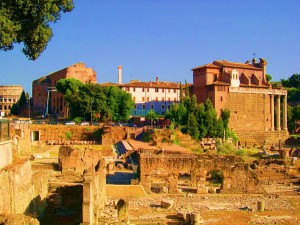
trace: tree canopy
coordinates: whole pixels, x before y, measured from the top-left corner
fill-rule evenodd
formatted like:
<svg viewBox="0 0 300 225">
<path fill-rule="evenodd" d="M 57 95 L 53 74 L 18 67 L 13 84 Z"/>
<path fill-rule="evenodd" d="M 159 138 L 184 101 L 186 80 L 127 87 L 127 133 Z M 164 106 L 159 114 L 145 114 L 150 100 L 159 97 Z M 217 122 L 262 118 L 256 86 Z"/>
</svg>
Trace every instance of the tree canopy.
<svg viewBox="0 0 300 225">
<path fill-rule="evenodd" d="M 288 98 L 287 100 L 289 104 L 288 111 L 288 131 L 293 132 L 296 127 L 296 121 L 300 120 L 300 104 L 299 106 L 300 98 L 300 74 L 293 74 L 292 76 L 287 79 L 282 79 L 281 82 L 282 86 L 286 88 L 288 92 Z"/>
<path fill-rule="evenodd" d="M 64 94 L 65 99 L 68 103 L 71 118 L 81 117 L 87 119 L 91 119 L 91 116 L 97 118 L 102 121 L 124 121 L 128 120 L 134 105 L 133 101 L 130 94 L 122 90 L 117 87 L 103 87 L 97 84 L 90 84 L 92 83 L 85 84 L 80 81 L 73 78 L 68 78 L 66 79 L 62 79 L 57 82 L 56 87 L 58 91 Z"/>
<path fill-rule="evenodd" d="M 18 101 L 12 105 L 12 107 L 10 111 L 11 114 L 14 115 L 19 115 L 17 116 L 21 115 L 21 113 L 24 108 L 28 108 L 29 106 L 29 94 L 24 92 L 23 90 L 21 94 L 21 95 Z"/>
<path fill-rule="evenodd" d="M 54 23 L 59 20 L 62 12 L 70 12 L 74 7 L 73 0 L 45 0 L 41 1 L 37 0 L 1 0 L 0 6 L 0 49 L 5 51 L 12 50 L 15 43 L 24 43 L 23 53 L 31 60 L 36 60 L 45 49 L 52 36 L 52 29 L 49 24 L 52 22 Z"/>
<path fill-rule="evenodd" d="M 180 126 L 182 131 L 188 133 L 192 137 L 197 140 L 204 137 L 224 137 L 224 130 L 227 138 L 231 134 L 228 130 L 228 126 L 230 115 L 230 111 L 224 108 L 219 119 L 210 99 L 207 99 L 205 103 L 197 104 L 195 94 L 191 97 L 186 95 L 181 101 L 180 103 L 176 103 L 172 104 L 170 110 L 167 110 L 166 117 L 172 120 L 174 124 Z"/>
</svg>

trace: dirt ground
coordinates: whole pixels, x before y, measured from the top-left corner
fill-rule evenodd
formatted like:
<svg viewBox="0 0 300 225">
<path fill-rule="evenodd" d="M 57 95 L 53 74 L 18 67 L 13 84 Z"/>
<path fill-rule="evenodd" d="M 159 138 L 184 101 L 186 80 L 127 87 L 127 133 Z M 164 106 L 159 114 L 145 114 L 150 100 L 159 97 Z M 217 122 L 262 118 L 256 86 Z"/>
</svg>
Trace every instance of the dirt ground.
<svg viewBox="0 0 300 225">
<path fill-rule="evenodd" d="M 182 194 L 172 195 L 152 194 L 142 198 L 133 197 L 129 197 L 129 219 L 132 224 L 169 224 L 167 225 L 184 224 L 183 220 L 179 220 L 178 213 L 199 213 L 203 219 L 203 224 L 216 225 L 226 225 L 230 224 L 235 225 L 262 224 L 275 225 L 293 225 L 300 224 L 300 195 L 285 196 L 275 195 L 231 195 L 217 194 L 201 195 L 189 193 L 180 193 Z M 114 213 L 110 215 L 112 221 L 116 211 L 113 206 L 118 199 L 116 198 L 108 197 L 108 204 L 106 208 L 106 212 Z M 174 203 L 171 209 L 165 209 L 161 207 L 161 201 L 165 199 L 173 200 Z M 266 208 L 262 213 L 257 210 L 258 202 L 264 202 Z"/>
</svg>

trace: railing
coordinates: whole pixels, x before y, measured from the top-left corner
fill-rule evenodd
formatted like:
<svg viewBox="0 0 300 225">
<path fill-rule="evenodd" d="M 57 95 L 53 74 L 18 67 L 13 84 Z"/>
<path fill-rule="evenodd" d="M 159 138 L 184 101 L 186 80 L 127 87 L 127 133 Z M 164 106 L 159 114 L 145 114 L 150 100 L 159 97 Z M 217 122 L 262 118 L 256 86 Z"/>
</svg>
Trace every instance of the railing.
<svg viewBox="0 0 300 225">
<path fill-rule="evenodd" d="M 4 119 L 0 119 L 0 141 L 9 140 L 10 138 L 9 122 L 9 121 Z"/>
</svg>

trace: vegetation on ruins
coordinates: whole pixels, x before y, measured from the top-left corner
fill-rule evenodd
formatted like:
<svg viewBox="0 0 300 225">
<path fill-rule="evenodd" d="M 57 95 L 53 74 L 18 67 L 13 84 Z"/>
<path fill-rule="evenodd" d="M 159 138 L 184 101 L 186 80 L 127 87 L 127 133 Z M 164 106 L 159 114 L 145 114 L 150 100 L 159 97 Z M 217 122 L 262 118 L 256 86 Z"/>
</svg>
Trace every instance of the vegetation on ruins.
<svg viewBox="0 0 300 225">
<path fill-rule="evenodd" d="M 73 0 L 59 0 L 55 1 L 51 0 L 36 1 L 28 0 L 18 0 L 14 1 L 8 0 L 2 0 L 0 10 L 0 49 L 6 51 L 13 49 L 15 43 L 24 43 L 23 53 L 31 60 L 36 60 L 45 49 L 52 36 L 52 29 L 49 24 L 57 22 L 61 16 L 61 12 L 70 12 L 74 7 Z"/>
<path fill-rule="evenodd" d="M 180 127 L 182 132 L 190 134 L 195 140 L 205 137 L 210 137 L 223 138 L 225 134 L 226 138 L 234 136 L 236 141 L 233 131 L 229 130 L 228 126 L 230 115 L 230 111 L 224 108 L 219 119 L 210 99 L 207 99 L 204 104 L 200 103 L 200 104 L 197 103 L 195 95 L 192 96 L 186 95 L 181 101 L 180 103 L 172 103 L 170 110 L 168 110 L 166 114 L 166 118 L 170 119 L 175 125 Z"/>
<path fill-rule="evenodd" d="M 300 97 L 300 74 L 293 74 L 292 76 L 285 80 L 286 79 L 281 79 L 281 82 L 282 86 L 286 88 L 288 92 L 288 104 L 289 102 L 288 111 L 288 127 L 289 131 L 293 133 L 296 127 L 296 121 L 300 121 L 300 103 L 299 105 Z"/>
<path fill-rule="evenodd" d="M 66 79 L 62 79 L 58 81 L 56 87 L 58 91 L 64 94 L 65 99 L 68 103 L 70 114 L 71 119 L 74 118 L 79 117 L 87 121 L 89 120 L 108 121 L 126 121 L 128 120 L 134 105 L 133 101 L 130 94 L 122 90 L 117 87 L 109 86 L 111 87 L 103 87 L 97 84 L 90 84 L 92 83 L 85 84 L 80 81 L 73 78 L 68 78 Z"/>
</svg>

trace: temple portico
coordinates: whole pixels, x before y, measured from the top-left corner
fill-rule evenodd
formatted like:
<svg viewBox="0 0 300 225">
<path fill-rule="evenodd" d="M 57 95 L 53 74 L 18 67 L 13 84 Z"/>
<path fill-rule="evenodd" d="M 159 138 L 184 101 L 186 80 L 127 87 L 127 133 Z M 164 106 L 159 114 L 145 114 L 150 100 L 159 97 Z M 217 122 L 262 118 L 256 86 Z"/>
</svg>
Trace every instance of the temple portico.
<svg viewBox="0 0 300 225">
<path fill-rule="evenodd" d="M 274 113 L 274 95 L 276 99 L 276 130 L 280 131 L 281 130 L 287 130 L 287 91 L 286 93 L 282 93 L 278 94 L 275 93 L 271 95 L 271 107 L 272 121 L 272 125 L 271 130 L 274 131 L 274 118 L 275 120 Z M 283 105 L 281 106 L 281 101 Z M 281 114 L 282 116 L 282 121 L 281 119 Z M 282 97 L 283 95 L 283 99 Z M 282 102 L 281 100 L 282 98 Z M 281 123 L 282 122 L 282 125 Z"/>
</svg>

